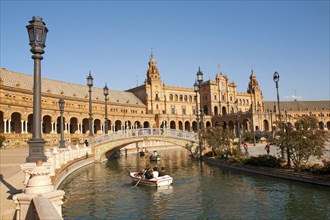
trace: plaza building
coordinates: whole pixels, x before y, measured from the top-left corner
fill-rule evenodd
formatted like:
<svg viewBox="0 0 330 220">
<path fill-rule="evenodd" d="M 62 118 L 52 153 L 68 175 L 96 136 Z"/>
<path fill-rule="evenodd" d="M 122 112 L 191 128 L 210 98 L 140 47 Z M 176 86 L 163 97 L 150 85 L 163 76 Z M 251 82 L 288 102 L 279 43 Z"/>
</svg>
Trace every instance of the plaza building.
<svg viewBox="0 0 330 220">
<path fill-rule="evenodd" d="M 193 87 L 189 88 L 176 87 L 163 84 L 153 53 L 151 54 L 144 84 L 125 91 L 109 90 L 109 99 L 107 103 L 109 132 L 115 132 L 123 130 L 139 128 L 168 128 L 198 132 L 196 114 L 199 110 L 199 94 L 194 91 Z M 214 80 L 202 81 L 200 91 L 204 115 L 203 119 L 204 127 L 221 126 L 230 130 L 238 136 L 238 133 L 262 131 L 271 131 L 279 119 L 279 109 L 276 109 L 276 101 L 264 101 L 262 91 L 258 83 L 256 75 L 252 69 L 248 82 L 248 88 L 246 92 L 238 92 L 236 82 L 230 82 L 228 76 L 221 72 L 216 75 Z M 42 77 L 42 137 L 47 141 L 46 145 L 55 146 L 59 144 L 60 134 L 60 117 L 59 100 L 63 98 L 65 102 L 64 115 L 64 136 L 67 144 L 81 144 L 89 135 L 89 89 L 87 85 L 82 85 L 49 79 Z M 32 138 L 33 114 L 33 76 L 0 68 L 0 135 L 6 138 L 7 146 L 27 146 L 27 141 Z M 327 130 L 330 126 L 330 101 L 280 101 L 281 120 L 293 124 L 300 116 L 311 115 L 317 117 L 320 129 Z M 105 134 L 105 97 L 103 93 L 103 88 L 92 87 L 92 102 L 93 132 L 94 136 L 99 136 Z"/>
</svg>

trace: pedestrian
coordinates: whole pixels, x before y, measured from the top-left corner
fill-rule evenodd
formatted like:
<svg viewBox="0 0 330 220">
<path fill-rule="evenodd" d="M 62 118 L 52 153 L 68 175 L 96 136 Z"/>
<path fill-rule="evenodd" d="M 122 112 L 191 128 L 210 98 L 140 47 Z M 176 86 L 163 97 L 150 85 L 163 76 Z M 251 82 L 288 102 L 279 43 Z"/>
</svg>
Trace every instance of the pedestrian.
<svg viewBox="0 0 330 220">
<path fill-rule="evenodd" d="M 127 148 L 125 148 L 125 157 L 127 157 Z"/>
<path fill-rule="evenodd" d="M 84 143 L 87 148 L 88 146 L 88 142 L 86 138 L 84 142 Z"/>
<path fill-rule="evenodd" d="M 246 155 L 250 154 L 248 152 L 248 145 L 246 141 L 245 141 L 243 145 L 245 151 L 245 155 Z"/>
<path fill-rule="evenodd" d="M 270 145 L 267 143 L 264 149 L 266 150 L 267 154 L 268 156 L 270 152 Z"/>
</svg>

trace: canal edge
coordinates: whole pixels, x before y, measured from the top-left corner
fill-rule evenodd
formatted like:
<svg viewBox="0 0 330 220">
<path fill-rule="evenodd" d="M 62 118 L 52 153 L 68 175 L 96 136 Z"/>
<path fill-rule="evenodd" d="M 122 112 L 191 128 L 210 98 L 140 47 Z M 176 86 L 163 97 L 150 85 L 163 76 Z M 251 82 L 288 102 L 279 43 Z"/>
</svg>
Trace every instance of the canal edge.
<svg viewBox="0 0 330 220">
<path fill-rule="evenodd" d="M 224 161 L 214 158 L 202 157 L 202 160 L 207 163 L 210 164 L 230 169 L 257 174 L 262 175 L 285 179 L 302 182 L 324 186 L 330 187 L 330 177 L 327 177 L 319 176 L 303 173 L 294 172 L 293 170 L 278 169 L 274 168 L 262 167 L 253 166 L 237 164 Z"/>
</svg>

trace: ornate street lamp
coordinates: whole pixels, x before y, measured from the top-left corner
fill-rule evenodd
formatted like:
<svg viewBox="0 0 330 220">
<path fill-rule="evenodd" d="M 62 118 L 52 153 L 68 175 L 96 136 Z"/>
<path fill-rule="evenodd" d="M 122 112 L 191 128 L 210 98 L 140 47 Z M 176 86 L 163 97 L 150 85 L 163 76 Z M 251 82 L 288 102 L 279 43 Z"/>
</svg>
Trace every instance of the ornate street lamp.
<svg viewBox="0 0 330 220">
<path fill-rule="evenodd" d="M 48 30 L 45 24 L 40 17 L 34 16 L 26 27 L 28 31 L 29 39 L 29 44 L 31 47 L 30 51 L 33 53 L 32 58 L 34 61 L 34 73 L 33 96 L 33 115 L 32 138 L 28 141 L 29 147 L 29 155 L 26 159 L 27 162 L 35 162 L 38 160 L 47 161 L 47 158 L 44 153 L 44 149 L 46 141 L 41 138 L 41 61 L 43 58 L 44 48 L 45 48 L 46 37 Z"/>
<path fill-rule="evenodd" d="M 92 137 L 93 135 L 92 122 L 93 124 L 92 111 L 92 104 L 91 95 L 92 91 L 91 88 L 93 85 L 93 78 L 91 74 L 91 71 L 89 71 L 89 74 L 87 78 L 87 85 L 89 88 L 89 136 Z"/>
<path fill-rule="evenodd" d="M 238 143 L 238 150 L 240 153 L 241 149 L 241 132 L 240 117 L 240 113 L 238 109 L 238 100 L 235 101 L 236 105 L 237 115 L 238 131 L 239 142 Z"/>
<path fill-rule="evenodd" d="M 63 117 L 64 109 L 65 101 L 61 98 L 59 101 L 59 106 L 61 118 L 61 123 L 60 127 L 61 133 L 61 137 L 59 142 L 60 144 L 59 148 L 63 148 L 67 147 L 65 145 L 64 135 L 63 128 L 64 122 Z"/>
<path fill-rule="evenodd" d="M 105 134 L 108 134 L 108 124 L 107 109 L 107 105 L 109 90 L 107 86 L 107 84 L 105 84 L 105 87 L 103 89 L 103 93 L 105 97 Z"/>
<path fill-rule="evenodd" d="M 278 72 L 275 72 L 273 76 L 273 81 L 275 82 L 277 94 L 277 105 L 279 117 L 279 123 L 281 131 L 282 131 L 282 122 L 280 108 L 280 104 L 279 93 L 278 88 L 279 88 L 278 84 L 279 80 L 280 77 Z M 284 158 L 284 149 L 282 147 L 282 135 L 280 135 L 281 154 L 281 157 Z M 275 112 L 274 112 L 275 114 L 277 113 Z"/>
<path fill-rule="evenodd" d="M 281 154 L 282 158 L 284 158 L 284 149 L 282 145 L 283 145 L 282 139 L 283 131 L 282 119 L 281 114 L 280 103 L 279 92 L 278 88 L 279 88 L 278 84 L 280 76 L 278 72 L 275 72 L 273 76 L 273 81 L 275 82 L 277 94 L 277 101 L 278 105 L 279 119 L 281 132 L 282 134 L 280 136 Z M 287 166 L 290 167 L 290 152 L 288 146 L 287 149 Z"/>
<path fill-rule="evenodd" d="M 200 128 L 199 123 L 199 115 L 198 110 L 199 112 L 198 108 L 199 110 L 198 105 L 198 98 L 199 86 L 195 80 L 194 87 L 194 92 L 196 93 L 195 97 L 196 105 L 196 111 L 195 115 L 196 114 L 197 127 L 197 131 L 198 133 Z"/>
<path fill-rule="evenodd" d="M 199 69 L 196 75 L 197 75 L 197 79 L 199 91 L 200 99 L 200 117 L 201 123 L 200 128 L 201 132 L 204 128 L 204 124 L 203 119 L 204 114 L 202 102 L 201 85 L 203 81 L 203 74 L 199 66 Z"/>
<path fill-rule="evenodd" d="M 199 66 L 199 69 L 196 75 L 197 77 L 197 82 L 195 82 L 194 86 L 194 90 L 196 94 L 196 114 L 197 126 L 198 132 L 203 131 L 204 127 L 203 117 L 204 115 L 202 102 L 201 85 L 203 81 L 203 74 Z M 199 140 L 199 146 L 200 160 L 202 160 L 202 139 L 200 135 Z M 200 101 L 200 105 L 199 114 L 198 113 L 197 94 L 199 91 Z M 201 122 L 199 126 L 199 117 L 200 115 L 200 122 Z"/>
<path fill-rule="evenodd" d="M 325 130 L 324 120 L 323 119 L 324 115 L 322 111 L 320 114 L 321 119 L 321 123 L 320 128 L 321 130 Z"/>
</svg>

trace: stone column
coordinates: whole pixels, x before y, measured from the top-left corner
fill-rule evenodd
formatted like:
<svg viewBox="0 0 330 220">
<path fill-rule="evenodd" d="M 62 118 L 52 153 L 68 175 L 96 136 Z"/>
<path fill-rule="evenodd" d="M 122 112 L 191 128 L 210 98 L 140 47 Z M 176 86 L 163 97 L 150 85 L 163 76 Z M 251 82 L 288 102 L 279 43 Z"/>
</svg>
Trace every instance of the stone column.
<svg viewBox="0 0 330 220">
<path fill-rule="evenodd" d="M 54 122 L 51 122 L 51 133 L 54 133 Z"/>
<path fill-rule="evenodd" d="M 8 133 L 11 133 L 11 119 L 9 119 L 8 122 Z"/>
<path fill-rule="evenodd" d="M 2 120 L 4 121 L 3 125 L 4 123 L 4 133 L 7 133 L 7 119 Z"/>
<path fill-rule="evenodd" d="M 25 133 L 28 133 L 28 121 L 26 119 L 25 124 Z"/>
<path fill-rule="evenodd" d="M 21 120 L 21 134 L 24 133 L 24 120 Z"/>
</svg>

